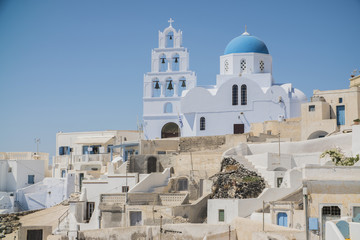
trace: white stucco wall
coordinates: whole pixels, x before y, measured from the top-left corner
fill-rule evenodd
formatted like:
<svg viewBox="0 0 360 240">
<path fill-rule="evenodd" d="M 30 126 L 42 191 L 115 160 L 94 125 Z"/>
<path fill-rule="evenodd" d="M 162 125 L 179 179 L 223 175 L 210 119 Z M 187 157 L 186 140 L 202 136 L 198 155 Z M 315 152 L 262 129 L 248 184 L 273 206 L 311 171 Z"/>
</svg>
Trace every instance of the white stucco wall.
<svg viewBox="0 0 360 240">
<path fill-rule="evenodd" d="M 44 160 L 0 160 L 0 191 L 9 192 L 14 192 L 18 189 L 26 187 L 32 185 L 28 183 L 28 175 L 35 175 L 34 182 L 36 183 L 42 181 L 45 175 Z"/>
<path fill-rule="evenodd" d="M 352 128 L 352 155 L 355 156 L 358 154 L 360 154 L 360 125 L 353 125 Z"/>
</svg>

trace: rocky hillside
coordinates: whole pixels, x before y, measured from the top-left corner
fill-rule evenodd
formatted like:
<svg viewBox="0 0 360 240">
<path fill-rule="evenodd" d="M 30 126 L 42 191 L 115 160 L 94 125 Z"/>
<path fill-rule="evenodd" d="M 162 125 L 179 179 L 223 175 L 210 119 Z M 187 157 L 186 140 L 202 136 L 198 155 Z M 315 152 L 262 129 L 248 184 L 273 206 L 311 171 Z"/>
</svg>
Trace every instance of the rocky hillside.
<svg viewBox="0 0 360 240">
<path fill-rule="evenodd" d="M 255 198 L 259 196 L 262 192 L 265 187 L 264 179 L 255 172 L 247 169 L 241 164 L 232 158 L 224 158 L 221 163 L 221 167 L 220 172 L 211 177 L 212 181 L 213 179 L 212 193 L 210 197 L 212 199 L 227 198 L 237 198 L 241 199 L 250 198 Z"/>
</svg>

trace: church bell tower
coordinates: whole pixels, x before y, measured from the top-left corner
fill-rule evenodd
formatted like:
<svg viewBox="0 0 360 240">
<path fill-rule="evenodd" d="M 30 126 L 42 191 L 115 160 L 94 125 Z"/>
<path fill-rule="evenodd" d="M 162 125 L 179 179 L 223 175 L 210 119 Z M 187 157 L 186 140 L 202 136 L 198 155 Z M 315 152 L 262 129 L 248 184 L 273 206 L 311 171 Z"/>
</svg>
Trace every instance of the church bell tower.
<svg viewBox="0 0 360 240">
<path fill-rule="evenodd" d="M 150 139 L 173 137 L 177 137 L 181 136 L 181 122 L 180 103 L 181 97 L 188 90 L 196 86 L 196 74 L 189 70 L 189 53 L 187 49 L 182 46 L 182 31 L 174 29 L 172 25 L 174 21 L 170 17 L 169 25 L 163 32 L 159 31 L 159 47 L 152 50 L 151 65 L 151 71 L 144 75 L 143 109 L 144 131 L 145 138 Z"/>
</svg>

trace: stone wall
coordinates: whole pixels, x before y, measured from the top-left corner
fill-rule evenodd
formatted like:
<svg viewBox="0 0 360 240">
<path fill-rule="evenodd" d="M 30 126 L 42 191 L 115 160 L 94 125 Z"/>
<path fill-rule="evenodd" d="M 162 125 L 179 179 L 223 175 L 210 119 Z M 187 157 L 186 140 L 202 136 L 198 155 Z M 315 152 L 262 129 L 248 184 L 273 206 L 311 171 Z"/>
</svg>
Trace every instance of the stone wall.
<svg viewBox="0 0 360 240">
<path fill-rule="evenodd" d="M 184 152 L 207 151 L 217 151 L 215 150 L 221 151 L 225 150 L 229 148 L 237 145 L 241 142 L 246 142 L 247 136 L 246 134 L 240 134 L 236 135 L 227 135 L 213 136 L 191 137 L 186 137 L 180 138 L 179 147 L 180 152 Z"/>
</svg>

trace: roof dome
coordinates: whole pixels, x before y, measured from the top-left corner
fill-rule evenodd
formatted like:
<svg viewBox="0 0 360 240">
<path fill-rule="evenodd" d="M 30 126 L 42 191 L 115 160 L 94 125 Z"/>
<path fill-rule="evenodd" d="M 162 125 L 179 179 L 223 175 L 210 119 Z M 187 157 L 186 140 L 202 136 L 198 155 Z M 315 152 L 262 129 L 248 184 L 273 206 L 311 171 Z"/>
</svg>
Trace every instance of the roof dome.
<svg viewBox="0 0 360 240">
<path fill-rule="evenodd" d="M 254 36 L 251 36 L 249 33 L 245 32 L 243 34 L 231 40 L 225 49 L 224 54 L 239 53 L 258 53 L 269 54 L 269 52 L 265 43 L 258 38 Z"/>
</svg>

